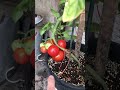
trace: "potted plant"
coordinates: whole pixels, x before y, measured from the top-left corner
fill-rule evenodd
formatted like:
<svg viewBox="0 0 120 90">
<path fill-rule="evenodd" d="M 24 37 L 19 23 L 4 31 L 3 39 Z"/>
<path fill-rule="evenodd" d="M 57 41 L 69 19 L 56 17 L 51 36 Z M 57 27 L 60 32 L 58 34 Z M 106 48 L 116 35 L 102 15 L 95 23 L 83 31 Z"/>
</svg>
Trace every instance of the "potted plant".
<svg viewBox="0 0 120 90">
<path fill-rule="evenodd" d="M 84 61 L 85 63 L 84 53 L 82 52 L 80 52 L 80 48 L 81 44 L 82 36 L 84 30 L 84 26 L 82 27 L 79 23 L 78 25 L 79 20 L 79 16 L 84 12 L 85 6 L 85 2 L 86 1 L 82 0 L 73 1 L 75 0 L 70 0 L 63 3 L 65 4 L 64 11 L 60 10 L 60 13 L 59 13 L 53 9 L 51 9 L 51 10 L 53 14 L 56 18 L 56 22 L 54 23 L 49 22 L 41 29 L 40 30 L 40 34 L 42 35 L 48 30 L 52 32 L 52 37 L 47 38 L 47 39 L 42 41 L 42 43 L 40 43 L 40 51 L 43 53 L 49 53 L 47 54 L 51 57 L 50 58 L 48 61 L 48 66 L 50 71 L 55 77 L 57 82 L 66 88 L 70 90 L 83 90 L 85 89 L 84 72 Z M 75 26 L 76 27 L 80 27 L 79 28 L 77 36 L 74 36 L 73 33 L 70 35 L 68 34 L 74 31 Z M 72 47 L 72 42 L 75 38 L 76 40 L 75 51 Z M 66 30 L 65 27 L 72 27 L 72 30 Z M 67 45 L 67 41 L 69 41 L 70 39 L 70 45 Z M 66 46 L 70 46 L 69 48 Z M 60 90 L 62 88 L 61 86 Z M 85 16 L 84 17 L 85 19 Z M 80 30 L 81 29 L 83 30 Z M 59 90 L 59 87 L 58 88 Z"/>
</svg>

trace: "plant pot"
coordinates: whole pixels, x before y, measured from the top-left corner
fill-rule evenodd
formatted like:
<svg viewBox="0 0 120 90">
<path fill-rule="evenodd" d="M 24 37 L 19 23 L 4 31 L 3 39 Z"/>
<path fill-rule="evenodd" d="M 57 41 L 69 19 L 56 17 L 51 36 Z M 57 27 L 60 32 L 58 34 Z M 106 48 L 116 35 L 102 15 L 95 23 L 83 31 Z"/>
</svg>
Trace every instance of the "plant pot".
<svg viewBox="0 0 120 90">
<path fill-rule="evenodd" d="M 58 89 L 59 90 L 67 90 L 65 89 L 70 90 L 85 90 L 85 87 L 82 85 L 80 85 L 76 86 L 78 85 L 74 85 L 71 83 L 76 81 L 76 83 L 78 83 L 77 80 L 78 80 L 79 81 L 80 81 L 78 77 L 78 75 L 80 76 L 81 76 L 78 71 L 78 74 L 77 73 L 77 70 L 81 70 L 80 69 L 76 69 L 76 71 L 74 69 L 73 72 L 75 71 L 76 74 L 73 73 L 74 74 L 70 74 L 66 73 L 66 72 L 70 72 L 71 73 L 70 71 L 72 71 L 72 69 L 70 70 L 71 69 L 66 69 L 64 73 L 65 73 L 67 74 L 64 74 L 60 75 L 64 78 L 60 79 L 62 78 L 58 77 L 58 74 L 57 76 L 56 72 L 59 73 L 57 72 L 58 70 L 57 68 L 55 72 L 55 68 L 56 68 L 60 66 L 60 64 L 56 64 L 52 63 L 49 62 L 50 60 L 48 62 L 51 64 L 48 64 L 49 69 L 52 75 L 55 77 L 56 81 L 56 85 Z M 68 82 L 70 81 L 66 82 L 67 81 L 62 79 L 67 79 L 64 77 L 66 76 L 72 79 L 69 79 L 72 81 Z M 74 60 L 73 62 L 69 62 L 69 64 L 76 62 Z M 53 66 L 55 65 L 55 67 L 54 66 L 52 70 L 51 68 L 52 66 L 50 65 L 54 65 Z M 65 58 L 64 62 L 62 62 L 63 64 L 66 60 Z M 67 67 L 65 66 L 67 65 L 63 66 L 63 67 Z M 71 67 L 73 67 L 72 64 Z M 75 81 L 76 78 L 78 79 L 76 80 Z"/>
</svg>

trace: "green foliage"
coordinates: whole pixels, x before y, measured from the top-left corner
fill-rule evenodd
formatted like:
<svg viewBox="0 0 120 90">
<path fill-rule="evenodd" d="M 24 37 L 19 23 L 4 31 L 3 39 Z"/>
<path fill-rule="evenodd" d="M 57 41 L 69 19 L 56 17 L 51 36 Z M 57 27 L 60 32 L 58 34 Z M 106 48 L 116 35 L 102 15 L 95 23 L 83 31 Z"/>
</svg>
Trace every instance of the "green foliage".
<svg viewBox="0 0 120 90">
<path fill-rule="evenodd" d="M 62 9 L 64 9 L 61 16 L 60 12 L 58 12 L 52 8 L 51 7 L 51 11 L 54 16 L 55 18 L 56 16 L 56 22 L 54 23 L 51 23 L 49 22 L 42 27 L 42 29 L 40 29 L 40 35 L 43 35 L 47 30 L 48 32 L 48 30 L 52 32 L 53 35 L 52 36 L 56 35 L 58 38 L 65 38 L 66 40 L 70 40 L 71 38 L 72 37 L 68 34 L 72 31 L 70 30 L 64 30 L 64 27 L 68 26 L 72 27 L 73 23 L 72 21 L 75 19 L 77 19 L 78 16 L 84 11 L 85 7 L 85 0 L 61 0 L 59 5 L 63 4 L 62 5 L 65 3 L 65 7 Z M 75 26 L 79 25 L 78 24 L 78 23 L 79 22 L 75 23 Z M 77 38 L 75 37 L 77 36 L 73 36 L 73 39 Z M 63 22 L 67 22 L 66 24 Z M 55 23 L 57 22 L 58 22 L 60 23 Z"/>
<path fill-rule="evenodd" d="M 43 35 L 46 31 L 51 29 L 52 25 L 49 21 L 48 23 L 44 25 L 45 26 L 41 28 L 43 29 L 40 29 L 40 35 Z"/>
<path fill-rule="evenodd" d="M 62 32 L 63 36 L 66 40 L 70 40 L 71 39 L 71 35 L 69 35 L 71 31 L 72 30 L 64 30 L 66 31 Z M 73 40 L 77 38 L 75 37 L 77 36 L 73 35 Z"/>
<path fill-rule="evenodd" d="M 67 1 L 65 0 L 60 0 L 60 1 L 59 5 L 63 4 Z"/>
<path fill-rule="evenodd" d="M 34 0 L 22 0 L 14 9 L 12 13 L 12 19 L 13 19 L 15 23 L 21 18 L 24 13 L 24 12 L 31 11 L 34 5 Z"/>
<path fill-rule="evenodd" d="M 23 43 L 23 47 L 24 47 L 27 54 L 30 55 L 35 47 L 35 41 L 34 40 L 30 40 L 28 41 Z"/>
<path fill-rule="evenodd" d="M 62 21 L 64 22 L 68 22 L 72 21 L 78 17 L 85 9 L 85 0 L 67 0 L 65 4 L 64 11 L 62 17 Z"/>
<path fill-rule="evenodd" d="M 59 18 L 60 16 L 60 14 L 52 8 L 51 7 L 51 11 L 54 16 L 54 17 Z"/>
</svg>

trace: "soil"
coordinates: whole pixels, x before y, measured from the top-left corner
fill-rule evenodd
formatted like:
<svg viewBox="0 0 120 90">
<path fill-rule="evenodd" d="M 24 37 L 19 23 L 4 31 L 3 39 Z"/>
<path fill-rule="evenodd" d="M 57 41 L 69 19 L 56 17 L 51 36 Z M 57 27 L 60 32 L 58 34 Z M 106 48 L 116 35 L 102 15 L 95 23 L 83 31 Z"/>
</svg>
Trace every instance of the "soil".
<svg viewBox="0 0 120 90">
<path fill-rule="evenodd" d="M 60 79 L 66 82 L 76 86 L 84 86 L 85 85 L 84 78 L 84 68 L 85 60 L 83 56 L 80 56 L 79 59 L 80 65 L 81 63 L 80 69 L 77 62 L 73 60 L 67 58 L 67 57 L 61 62 L 56 62 L 51 59 L 49 60 L 48 65 L 52 72 Z"/>
</svg>

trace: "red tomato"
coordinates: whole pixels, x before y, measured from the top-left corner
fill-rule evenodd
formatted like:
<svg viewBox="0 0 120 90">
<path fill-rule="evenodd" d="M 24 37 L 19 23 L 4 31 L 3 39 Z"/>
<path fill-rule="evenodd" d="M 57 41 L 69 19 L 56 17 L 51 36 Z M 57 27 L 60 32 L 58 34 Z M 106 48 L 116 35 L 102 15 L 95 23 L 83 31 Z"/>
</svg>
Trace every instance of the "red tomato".
<svg viewBox="0 0 120 90">
<path fill-rule="evenodd" d="M 57 56 L 59 52 L 59 48 L 55 45 L 51 45 L 48 49 L 48 54 L 52 57 Z"/>
<path fill-rule="evenodd" d="M 32 65 L 34 69 L 35 67 L 35 49 L 34 49 L 31 54 L 30 57 L 30 62 Z"/>
<path fill-rule="evenodd" d="M 66 41 L 64 40 L 58 40 L 58 45 L 63 48 L 66 48 Z"/>
<path fill-rule="evenodd" d="M 43 47 L 40 47 L 40 51 L 43 53 L 47 53 L 47 48 L 46 50 L 45 46 L 41 46 Z"/>
<path fill-rule="evenodd" d="M 59 62 L 63 60 L 64 58 L 64 51 L 62 51 L 60 50 L 57 56 L 51 58 L 55 61 L 58 62 Z"/>
<path fill-rule="evenodd" d="M 18 64 L 24 64 L 28 63 L 29 59 L 29 57 L 26 53 L 24 48 L 17 48 L 14 52 L 13 56 L 15 60 Z"/>
</svg>

